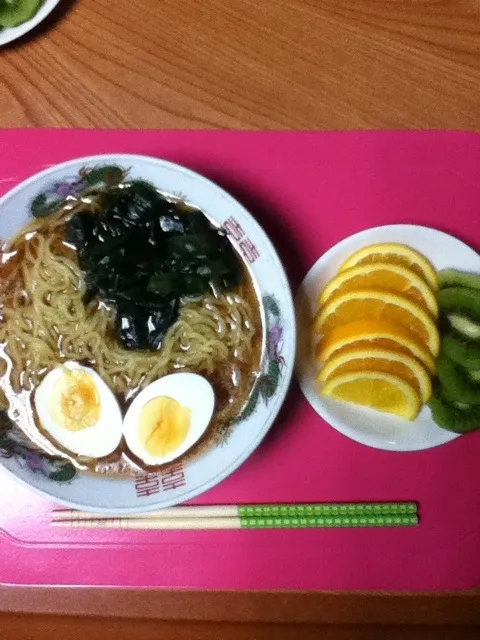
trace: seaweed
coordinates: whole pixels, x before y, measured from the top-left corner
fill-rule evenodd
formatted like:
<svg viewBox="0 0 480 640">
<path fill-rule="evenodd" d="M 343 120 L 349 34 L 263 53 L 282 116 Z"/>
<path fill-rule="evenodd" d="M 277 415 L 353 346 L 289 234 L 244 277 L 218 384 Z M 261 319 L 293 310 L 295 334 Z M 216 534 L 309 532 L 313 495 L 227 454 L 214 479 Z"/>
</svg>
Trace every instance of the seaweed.
<svg viewBox="0 0 480 640">
<path fill-rule="evenodd" d="M 80 265 L 84 272 L 87 289 L 85 304 L 97 297 L 114 306 L 116 310 L 115 327 L 117 340 L 127 349 L 158 350 L 166 331 L 177 320 L 181 298 L 202 296 L 213 287 L 219 290 L 231 289 L 240 282 L 241 269 L 233 248 L 223 232 L 213 227 L 203 213 L 169 201 L 147 182 L 135 181 L 127 185 L 116 186 L 107 190 L 101 195 L 100 206 L 101 213 L 82 211 L 76 213 L 69 219 L 66 240 L 76 248 Z"/>
</svg>

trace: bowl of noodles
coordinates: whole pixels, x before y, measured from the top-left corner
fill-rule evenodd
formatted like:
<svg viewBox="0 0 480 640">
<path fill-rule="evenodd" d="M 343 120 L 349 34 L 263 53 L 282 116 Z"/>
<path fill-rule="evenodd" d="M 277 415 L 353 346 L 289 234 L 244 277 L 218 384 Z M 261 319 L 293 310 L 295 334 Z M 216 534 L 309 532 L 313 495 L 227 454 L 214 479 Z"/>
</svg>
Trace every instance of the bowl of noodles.
<svg viewBox="0 0 480 640">
<path fill-rule="evenodd" d="M 174 505 L 199 495 L 231 474 L 257 447 L 273 423 L 288 390 L 295 354 L 295 319 L 289 285 L 280 261 L 265 232 L 240 204 L 211 181 L 181 166 L 145 156 L 106 155 L 78 159 L 44 170 L 24 182 L 0 199 L 1 262 L 0 267 L 0 465 L 23 483 L 63 504 L 79 508 L 120 513 L 146 511 Z"/>
</svg>

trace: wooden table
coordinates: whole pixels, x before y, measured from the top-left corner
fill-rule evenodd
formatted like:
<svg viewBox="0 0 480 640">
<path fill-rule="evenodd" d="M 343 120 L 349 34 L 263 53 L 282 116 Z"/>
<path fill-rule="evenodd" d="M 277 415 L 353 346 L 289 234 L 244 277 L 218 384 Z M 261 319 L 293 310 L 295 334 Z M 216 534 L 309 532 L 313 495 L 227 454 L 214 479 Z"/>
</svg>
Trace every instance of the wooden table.
<svg viewBox="0 0 480 640">
<path fill-rule="evenodd" d="M 34 34 L 0 51 L 0 127 L 43 126 L 72 127 L 311 129 L 421 128 L 480 129 L 480 2 L 474 0 L 180 0 L 62 0 L 56 12 Z M 459 594 L 332 594 L 196 593 L 50 589 L 23 589 L 0 587 L 0 610 L 13 613 L 0 614 L 2 638 L 124 638 L 151 639 L 167 632 L 170 638 L 308 638 L 322 630 L 321 638 L 404 638 L 403 627 L 410 638 L 478 638 L 480 633 L 472 627 L 480 623 L 480 592 Z M 59 613 L 94 617 L 51 617 Z M 98 616 L 114 617 L 108 624 Z M 143 620 L 118 620 L 126 616 Z M 26 614 L 50 613 L 48 617 Z"/>
</svg>

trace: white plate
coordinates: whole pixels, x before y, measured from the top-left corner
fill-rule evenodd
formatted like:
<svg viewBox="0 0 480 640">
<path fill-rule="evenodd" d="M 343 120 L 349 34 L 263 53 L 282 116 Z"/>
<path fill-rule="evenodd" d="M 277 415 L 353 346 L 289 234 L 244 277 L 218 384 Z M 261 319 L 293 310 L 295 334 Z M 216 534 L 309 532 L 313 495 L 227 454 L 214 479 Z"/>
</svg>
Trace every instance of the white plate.
<svg viewBox="0 0 480 640">
<path fill-rule="evenodd" d="M 6 28 L 0 29 L 0 47 L 21 37 L 33 29 L 49 15 L 59 2 L 61 0 L 44 0 L 43 4 L 32 18 L 24 23 L 16 27 Z"/>
<path fill-rule="evenodd" d="M 3 446 L 0 438 L 0 465 L 26 484 L 58 501 L 74 507 L 119 513 L 149 511 L 181 503 L 198 495 L 222 481 L 243 463 L 259 444 L 271 426 L 283 402 L 288 389 L 295 358 L 295 313 L 289 285 L 281 263 L 268 237 L 251 215 L 235 200 L 218 186 L 196 173 L 176 164 L 149 157 L 114 154 L 77 159 L 40 172 L 15 188 L 0 200 L 0 237 L 6 239 L 30 219 L 32 210 L 45 210 L 71 193 L 80 192 L 88 179 L 93 180 L 92 170 L 112 165 L 128 169 L 130 179 L 144 178 L 169 194 L 180 197 L 202 209 L 211 219 L 228 228 L 232 242 L 240 253 L 247 253 L 253 261 L 249 266 L 261 303 L 261 311 L 264 327 L 261 383 L 268 375 L 268 384 L 258 385 L 261 392 L 250 414 L 236 425 L 226 442 L 176 470 L 165 474 L 144 474 L 136 478 L 120 479 L 80 473 L 69 479 L 70 468 L 58 461 L 48 461 L 22 445 L 9 442 Z"/>
<path fill-rule="evenodd" d="M 318 366 L 313 358 L 314 340 L 309 331 L 301 331 L 316 313 L 318 293 L 335 274 L 346 258 L 355 251 L 370 244 L 386 242 L 407 244 L 427 257 L 436 269 L 453 268 L 467 271 L 480 272 L 480 256 L 473 249 L 452 236 L 431 228 L 413 225 L 388 225 L 365 230 L 347 238 L 328 250 L 312 267 L 303 281 L 296 298 L 297 320 L 299 331 L 296 372 L 302 390 L 309 403 L 322 418 L 341 433 L 353 440 L 374 448 L 396 451 L 410 451 L 428 449 L 448 442 L 456 438 L 457 434 L 439 428 L 433 421 L 428 407 L 424 407 L 415 421 L 409 422 L 394 416 L 351 404 L 340 402 L 319 394 L 315 382 Z"/>
</svg>

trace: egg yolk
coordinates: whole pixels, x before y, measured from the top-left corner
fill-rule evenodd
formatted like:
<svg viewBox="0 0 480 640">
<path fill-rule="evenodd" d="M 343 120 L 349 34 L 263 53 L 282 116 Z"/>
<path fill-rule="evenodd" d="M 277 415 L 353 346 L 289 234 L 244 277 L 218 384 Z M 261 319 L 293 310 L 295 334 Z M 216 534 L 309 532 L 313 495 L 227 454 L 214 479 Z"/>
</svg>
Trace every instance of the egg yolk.
<svg viewBox="0 0 480 640">
<path fill-rule="evenodd" d="M 191 415 L 191 410 L 181 405 L 174 399 L 162 396 L 153 399 L 145 404 L 140 413 L 138 425 L 138 433 L 139 439 L 147 452 L 154 457 L 166 457 L 175 451 L 185 440 L 190 427 Z"/>
<path fill-rule="evenodd" d="M 100 415 L 100 400 L 98 392 L 92 377 L 84 371 L 66 370 L 56 385 L 50 403 L 50 413 L 57 424 L 67 430 L 72 432 L 79 431 L 91 427 L 97 423 Z"/>
</svg>

